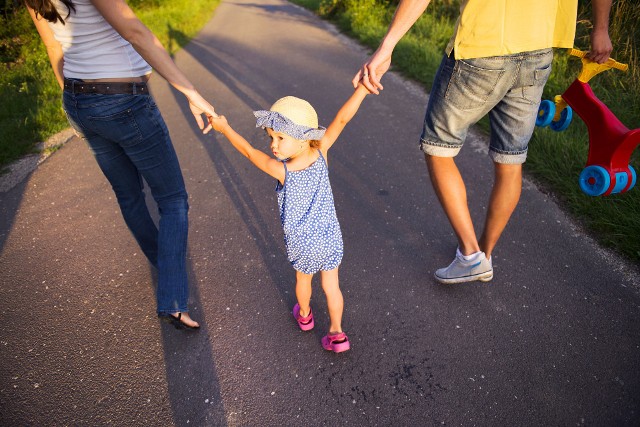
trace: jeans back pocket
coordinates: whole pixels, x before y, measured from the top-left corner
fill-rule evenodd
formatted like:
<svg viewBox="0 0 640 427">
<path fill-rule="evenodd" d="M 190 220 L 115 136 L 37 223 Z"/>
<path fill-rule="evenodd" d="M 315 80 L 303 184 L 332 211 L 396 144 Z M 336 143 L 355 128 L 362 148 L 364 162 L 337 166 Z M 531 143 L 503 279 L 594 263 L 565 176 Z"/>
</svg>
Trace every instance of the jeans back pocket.
<svg viewBox="0 0 640 427">
<path fill-rule="evenodd" d="M 448 86 L 445 95 L 445 99 L 461 110 L 471 110 L 482 108 L 491 94 L 493 93 L 506 70 L 500 69 L 485 68 L 484 65 L 488 60 L 478 59 L 476 60 L 457 60 Z"/>
<path fill-rule="evenodd" d="M 146 111 L 146 104 L 144 96 L 136 95 L 102 95 L 102 102 L 98 102 L 95 99 L 85 104 L 81 114 L 87 119 L 82 121 L 90 130 L 106 139 L 113 141 L 123 146 L 129 146 L 134 145 L 143 139 L 143 134 L 136 119 L 136 114 L 139 110 Z"/>
</svg>

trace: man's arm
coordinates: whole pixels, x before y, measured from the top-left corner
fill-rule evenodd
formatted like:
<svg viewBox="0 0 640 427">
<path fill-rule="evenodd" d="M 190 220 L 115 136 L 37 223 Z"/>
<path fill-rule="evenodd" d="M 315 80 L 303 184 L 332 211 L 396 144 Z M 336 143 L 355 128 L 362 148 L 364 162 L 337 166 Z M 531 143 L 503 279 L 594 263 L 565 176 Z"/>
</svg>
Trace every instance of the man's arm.
<svg viewBox="0 0 640 427">
<path fill-rule="evenodd" d="M 587 55 L 588 58 L 598 63 L 603 63 L 607 61 L 613 49 L 609 34 L 609 24 L 610 12 L 612 4 L 612 0 L 592 0 L 593 29 L 591 33 L 591 49 Z"/>
<path fill-rule="evenodd" d="M 413 25 L 426 9 L 431 0 L 401 0 L 387 31 L 379 47 L 376 51 L 355 75 L 352 82 L 355 89 L 361 80 L 365 87 L 372 93 L 379 94 L 378 89 L 383 89 L 380 80 L 383 75 L 390 68 L 392 52 L 399 41 Z"/>
<path fill-rule="evenodd" d="M 326 158 L 327 150 L 334 144 L 346 125 L 354 116 L 357 112 L 363 100 L 370 92 L 361 84 L 359 84 L 351 96 L 340 109 L 331 123 L 328 127 L 320 143 L 320 148 Z"/>
<path fill-rule="evenodd" d="M 42 17 L 36 17 L 35 11 L 28 7 L 27 8 L 29 13 L 44 44 L 55 76 L 62 90 L 64 86 L 63 67 L 64 62 L 62 48 L 59 42 L 54 37 L 53 33 L 46 20 Z"/>
</svg>

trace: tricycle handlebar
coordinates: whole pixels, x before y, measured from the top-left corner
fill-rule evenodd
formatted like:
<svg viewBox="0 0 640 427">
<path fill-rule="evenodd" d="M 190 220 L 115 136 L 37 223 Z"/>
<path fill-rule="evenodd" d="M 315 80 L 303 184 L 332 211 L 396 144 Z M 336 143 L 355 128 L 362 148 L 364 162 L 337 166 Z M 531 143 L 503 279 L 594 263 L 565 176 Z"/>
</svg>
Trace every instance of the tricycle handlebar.
<svg viewBox="0 0 640 427">
<path fill-rule="evenodd" d="M 583 65 L 582 70 L 578 78 L 581 82 L 586 83 L 593 77 L 601 72 L 614 68 L 623 71 L 628 71 L 628 65 L 617 62 L 613 58 L 609 58 L 605 63 L 601 64 L 597 63 L 586 57 L 587 52 L 576 49 L 569 49 L 569 54 L 581 58 Z"/>
</svg>

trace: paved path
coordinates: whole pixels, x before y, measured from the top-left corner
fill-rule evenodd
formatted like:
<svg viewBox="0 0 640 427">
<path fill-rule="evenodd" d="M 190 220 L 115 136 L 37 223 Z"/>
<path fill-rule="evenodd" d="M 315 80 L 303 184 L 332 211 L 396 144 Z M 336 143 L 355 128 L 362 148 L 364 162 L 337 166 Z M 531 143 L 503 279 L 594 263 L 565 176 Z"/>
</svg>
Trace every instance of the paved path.
<svg viewBox="0 0 640 427">
<path fill-rule="evenodd" d="M 427 95 L 388 75 L 383 95 L 369 98 L 331 152 L 331 176 L 346 249 L 340 277 L 346 300 L 344 323 L 354 348 L 340 356 L 323 351 L 319 342 L 328 324 L 323 296 L 317 284 L 313 302 L 318 324 L 314 332 L 301 333 L 289 313 L 294 303 L 293 274 L 285 259 L 272 179 L 256 170 L 218 135 L 201 136 L 187 116 L 184 99 L 156 77 L 152 88 L 171 129 L 191 198 L 189 256 L 193 314 L 204 326 L 198 333 L 185 333 L 158 323 L 154 310 L 154 275 L 124 225 L 110 189 L 84 145 L 75 138 L 14 189 L 0 194 L 0 321 L 0 425 L 118 425 L 241 426 L 326 425 L 389 426 L 640 425 L 640 284 L 638 271 L 617 261 L 583 235 L 546 195 L 527 182 L 519 206 L 495 254 L 495 279 L 487 284 L 440 286 L 431 278 L 435 269 L 450 262 L 456 242 L 434 195 L 416 142 Z M 257 144 L 268 144 L 261 130 L 255 129 L 251 110 L 268 107 L 278 97 L 295 94 L 311 101 L 325 125 L 350 93 L 350 76 L 367 55 L 312 15 L 281 0 L 224 1 L 205 30 L 175 57 L 178 63 L 237 128 Z M 492 170 L 483 139 L 475 135 L 459 156 L 477 221 L 484 214 Z"/>
</svg>

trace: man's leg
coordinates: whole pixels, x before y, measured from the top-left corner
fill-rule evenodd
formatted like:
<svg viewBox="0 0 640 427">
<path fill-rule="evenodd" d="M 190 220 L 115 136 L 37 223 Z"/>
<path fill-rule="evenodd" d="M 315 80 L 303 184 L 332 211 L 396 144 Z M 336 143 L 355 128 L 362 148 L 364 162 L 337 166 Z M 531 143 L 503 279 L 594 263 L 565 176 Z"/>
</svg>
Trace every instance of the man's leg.
<svg viewBox="0 0 640 427">
<path fill-rule="evenodd" d="M 460 173 L 456 165 L 453 157 L 438 157 L 425 154 L 425 158 L 433 187 L 458 239 L 460 252 L 464 255 L 470 255 L 480 250 L 469 210 L 467 201 L 466 188 Z"/>
<path fill-rule="evenodd" d="M 484 228 L 480 240 L 480 247 L 489 259 L 519 200 L 522 187 L 522 164 L 525 162 L 529 143 L 535 127 L 535 122 L 544 86 L 551 71 L 553 52 L 550 48 L 517 55 L 513 62 L 519 65 L 512 85 L 500 101 L 489 113 L 491 127 L 490 154 L 495 166 L 495 181 L 490 199 Z"/>
<path fill-rule="evenodd" d="M 520 197 L 522 185 L 522 164 L 505 164 L 495 163 L 495 180 L 490 200 L 484 229 L 479 244 L 480 250 L 485 252 L 487 258 L 490 258 L 492 251 L 517 205 Z"/>
<path fill-rule="evenodd" d="M 449 266 L 436 270 L 435 277 L 440 283 L 458 283 L 478 280 L 489 281 L 493 276 L 493 269 L 490 262 L 480 248 L 470 214 L 465 185 L 454 160 L 467 136 L 468 129 L 490 111 L 502 98 L 512 80 L 510 72 L 510 60 L 482 59 L 466 60 L 462 62 L 456 61 L 451 57 L 444 57 L 437 74 L 427 108 L 421 140 L 421 148 L 424 153 L 433 187 L 458 240 L 458 247 L 455 258 Z"/>
</svg>

